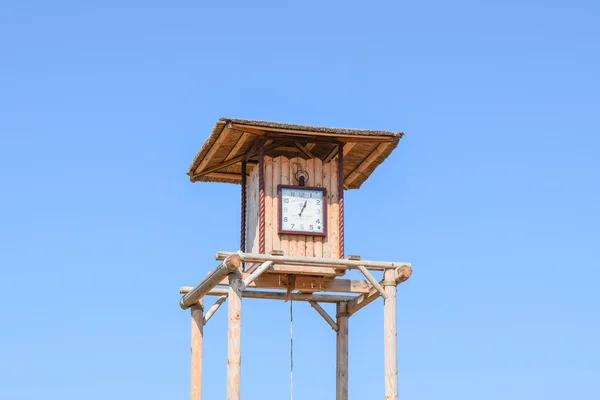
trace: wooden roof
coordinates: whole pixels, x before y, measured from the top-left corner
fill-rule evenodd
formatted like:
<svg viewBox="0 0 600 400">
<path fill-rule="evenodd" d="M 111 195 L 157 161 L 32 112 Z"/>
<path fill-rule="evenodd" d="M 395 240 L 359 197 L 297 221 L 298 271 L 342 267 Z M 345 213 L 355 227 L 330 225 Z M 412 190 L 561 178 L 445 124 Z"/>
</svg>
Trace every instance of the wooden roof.
<svg viewBox="0 0 600 400">
<path fill-rule="evenodd" d="M 212 132 L 190 165 L 188 173 L 192 182 L 220 182 L 241 184 L 241 164 L 246 158 L 251 165 L 256 158 L 258 147 L 262 144 L 266 155 L 309 158 L 317 157 L 326 162 L 336 157 L 339 143 L 344 144 L 344 179 L 346 189 L 358 189 L 373 172 L 394 150 L 403 134 L 402 132 L 394 132 L 309 126 L 263 121 L 221 118 L 217 122 Z"/>
</svg>

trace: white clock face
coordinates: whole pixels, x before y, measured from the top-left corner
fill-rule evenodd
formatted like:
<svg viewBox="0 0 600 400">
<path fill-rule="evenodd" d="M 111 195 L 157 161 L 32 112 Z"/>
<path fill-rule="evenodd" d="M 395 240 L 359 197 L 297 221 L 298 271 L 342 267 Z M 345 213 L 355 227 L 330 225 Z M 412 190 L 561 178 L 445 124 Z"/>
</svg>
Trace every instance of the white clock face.
<svg viewBox="0 0 600 400">
<path fill-rule="evenodd" d="M 281 187 L 281 209 L 280 230 L 288 233 L 292 233 L 320 235 L 325 235 L 326 202 L 324 190 L 319 188 L 303 187 Z"/>
</svg>

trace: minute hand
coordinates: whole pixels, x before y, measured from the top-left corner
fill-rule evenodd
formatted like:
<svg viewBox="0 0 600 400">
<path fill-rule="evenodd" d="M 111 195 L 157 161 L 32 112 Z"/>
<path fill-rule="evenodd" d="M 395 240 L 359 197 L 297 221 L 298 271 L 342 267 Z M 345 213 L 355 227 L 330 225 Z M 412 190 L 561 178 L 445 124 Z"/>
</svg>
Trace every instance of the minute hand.
<svg viewBox="0 0 600 400">
<path fill-rule="evenodd" d="M 302 214 L 302 213 L 306 207 L 307 205 L 307 200 L 305 200 L 305 202 L 299 214 L 300 217 Z"/>
</svg>

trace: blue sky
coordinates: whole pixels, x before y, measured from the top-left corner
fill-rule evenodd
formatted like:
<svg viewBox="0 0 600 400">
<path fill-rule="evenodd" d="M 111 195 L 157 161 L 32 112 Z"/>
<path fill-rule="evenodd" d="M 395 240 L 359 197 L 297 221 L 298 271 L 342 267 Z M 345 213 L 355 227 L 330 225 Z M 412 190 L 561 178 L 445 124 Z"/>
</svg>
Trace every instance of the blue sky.
<svg viewBox="0 0 600 400">
<path fill-rule="evenodd" d="M 399 147 L 359 191 L 346 192 L 346 249 L 369 259 L 412 261 L 414 276 L 398 289 L 400 396 L 405 399 L 596 399 L 600 397 L 600 289 L 600 211 L 600 117 L 600 30 L 596 1 L 315 2 L 163 2 L 153 1 L 3 1 L 0 5 L 0 378 L 0 399 L 120 399 L 180 399 L 189 396 L 189 313 L 178 309 L 178 286 L 196 284 L 214 265 L 214 252 L 237 249 L 239 186 L 189 183 L 185 171 L 219 117 L 233 117 L 330 126 L 405 131 Z M 245 399 L 281 400 L 289 395 L 288 304 L 255 300 L 244 303 L 242 393 Z M 331 400 L 335 392 L 335 336 L 308 305 L 295 303 L 295 399 Z M 350 399 L 357 400 L 383 398 L 383 312 L 378 301 L 350 320 Z M 226 312 L 220 310 L 205 328 L 205 399 L 224 399 L 226 366 Z"/>
</svg>

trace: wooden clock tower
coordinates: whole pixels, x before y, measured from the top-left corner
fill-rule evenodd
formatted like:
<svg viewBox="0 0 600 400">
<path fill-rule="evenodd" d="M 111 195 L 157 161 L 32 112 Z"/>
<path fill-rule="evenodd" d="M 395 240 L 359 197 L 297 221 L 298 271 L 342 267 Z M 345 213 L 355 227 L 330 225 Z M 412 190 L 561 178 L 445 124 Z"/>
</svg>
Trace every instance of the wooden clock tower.
<svg viewBox="0 0 600 400">
<path fill-rule="evenodd" d="M 348 317 L 380 296 L 384 298 L 386 321 L 386 399 L 397 399 L 397 378 L 395 306 L 396 286 L 410 277 L 411 264 L 361 260 L 359 256 L 346 256 L 344 222 L 344 191 L 359 188 L 396 147 L 404 134 L 384 131 L 329 128 L 237 119 L 220 119 L 191 164 L 188 174 L 192 182 L 221 182 L 241 185 L 240 250 L 233 252 L 217 252 L 216 259 L 223 262 L 195 287 L 182 287 L 181 308 L 192 308 L 192 377 L 191 400 L 201 400 L 201 350 L 203 326 L 224 301 L 228 299 L 230 316 L 228 378 L 228 400 L 239 400 L 241 297 L 308 301 L 337 333 L 338 349 L 336 389 L 336 400 L 347 400 L 347 345 Z M 359 269 L 367 280 L 351 280 L 341 278 L 348 269 Z M 205 295 L 221 296 L 205 316 L 202 300 Z M 318 303 L 337 303 L 336 323 Z M 371 271 L 383 271 L 383 280 L 377 280 Z M 251 290 L 263 288 L 285 290 L 281 292 Z M 356 296 L 340 296 L 339 292 L 351 293 Z M 227 286 L 228 290 L 218 289 L 218 285 Z M 334 296 L 322 292 L 338 292 Z"/>
</svg>

